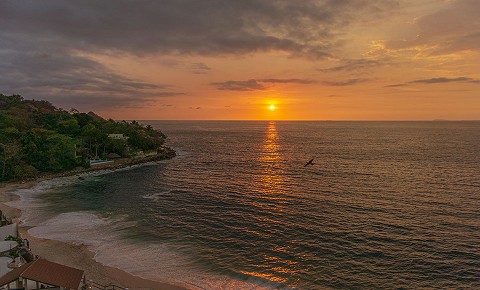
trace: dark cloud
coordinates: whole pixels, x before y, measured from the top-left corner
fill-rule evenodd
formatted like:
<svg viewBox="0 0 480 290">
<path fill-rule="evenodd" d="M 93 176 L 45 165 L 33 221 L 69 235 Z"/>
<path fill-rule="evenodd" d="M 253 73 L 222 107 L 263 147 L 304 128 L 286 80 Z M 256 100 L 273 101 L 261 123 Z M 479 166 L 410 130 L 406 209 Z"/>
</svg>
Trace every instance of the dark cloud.
<svg viewBox="0 0 480 290">
<path fill-rule="evenodd" d="M 316 82 L 317 81 L 306 79 L 260 79 L 259 82 L 266 83 L 288 83 L 305 84 L 311 84 Z"/>
<path fill-rule="evenodd" d="M 264 90 L 267 88 L 262 84 L 260 84 L 257 80 L 253 79 L 249 79 L 251 80 L 241 81 L 235 81 L 215 82 L 210 84 L 214 86 L 219 90 L 242 91 Z"/>
<path fill-rule="evenodd" d="M 393 0 L 305 0 L 300 3 L 287 0 L 231 0 L 135 1 L 120 0 L 110 1 L 98 1 L 94 0 L 80 1 L 67 0 L 25 1 L 11 1 L 0 1 L 0 30 L 5 33 L 54 40 L 60 39 L 69 47 L 83 50 L 96 51 L 100 50 L 125 52 L 138 55 L 154 53 L 216 55 L 252 53 L 262 51 L 283 51 L 295 56 L 318 58 L 329 56 L 332 49 L 338 45 L 335 36 L 346 30 L 351 23 L 373 19 L 389 11 L 398 4 Z"/>
<path fill-rule="evenodd" d="M 480 80 L 467 77 L 448 78 L 444 77 L 440 77 L 436 78 L 424 79 L 410 81 L 406 83 L 395 84 L 386 86 L 387 87 L 398 87 L 405 86 L 413 84 L 431 84 L 452 83 L 460 82 L 465 83 L 469 83 L 480 84 Z"/>
<path fill-rule="evenodd" d="M 450 78 L 440 77 L 438 78 L 423 79 L 419 80 L 412 81 L 409 83 L 417 83 L 434 84 L 439 83 L 458 82 L 466 82 L 477 83 L 480 81 L 471 78 L 465 77 Z"/>
<path fill-rule="evenodd" d="M 190 66 L 191 71 L 196 74 L 205 74 L 212 70 L 211 69 L 210 67 L 203 63 L 192 63 Z"/>
<path fill-rule="evenodd" d="M 319 71 L 326 72 L 333 72 L 354 71 L 368 69 L 369 69 L 385 65 L 385 61 L 374 60 L 370 59 L 355 59 L 351 60 L 346 60 L 344 64 L 337 66 L 324 69 L 319 69 Z"/>
<path fill-rule="evenodd" d="M 476 0 L 458 0 L 456 1 L 449 1 L 442 4 L 444 8 L 419 18 L 415 23 L 419 31 L 414 38 L 402 40 L 393 40 L 385 42 L 387 49 L 415 49 L 420 46 L 424 51 L 427 46 L 428 50 L 422 53 L 429 53 L 433 55 L 448 54 L 461 51 L 476 50 L 480 49 L 480 22 L 478 21 L 480 8 L 480 1 Z"/>
<path fill-rule="evenodd" d="M 138 108 L 144 108 L 152 102 L 156 101 L 160 98 L 178 95 L 178 93 L 162 93 L 147 95 L 149 94 L 121 95 L 109 95 L 95 94 L 95 95 L 87 93 L 83 94 L 79 92 L 70 92 L 63 94 L 55 94 L 57 95 L 49 94 L 44 96 L 40 95 L 40 99 L 45 99 L 50 101 L 59 107 L 66 109 L 73 107 L 81 111 L 104 110 L 122 108 L 127 108 L 131 109 Z M 36 93 L 35 98 L 39 97 Z"/>
<path fill-rule="evenodd" d="M 321 82 L 325 85 L 330 86 L 348 86 L 369 81 L 368 79 L 363 79 L 357 78 L 355 79 L 351 79 L 344 81 L 327 81 Z"/>
<path fill-rule="evenodd" d="M 53 50 L 43 51 L 31 50 L 0 51 L 0 80 L 2 92 L 9 94 L 15 93 L 21 94 L 26 98 L 39 98 L 48 100 L 62 106 L 66 105 L 86 109 L 112 107 L 135 107 L 144 106 L 158 98 L 177 95 L 182 93 L 170 91 L 170 86 L 148 83 L 136 80 L 117 74 L 99 63 L 83 56 L 74 55 L 61 48 Z"/>
<path fill-rule="evenodd" d="M 304 84 L 308 84 L 315 83 L 315 81 L 306 79 L 251 79 L 244 81 L 236 81 L 214 82 L 210 84 L 214 86 L 219 90 L 244 91 L 264 90 L 268 87 L 264 85 L 269 83 L 272 84 L 280 83 L 282 84 L 289 83 Z"/>
<path fill-rule="evenodd" d="M 386 87 L 400 87 L 405 86 L 408 84 L 406 83 L 402 83 L 398 84 L 394 84 L 385 86 Z"/>
<path fill-rule="evenodd" d="M 204 63 L 200 62 L 189 63 L 175 59 L 169 58 L 170 59 L 165 59 L 161 61 L 160 60 L 160 64 L 166 67 L 176 69 L 187 70 L 195 74 L 205 74 L 211 71 L 212 70 L 209 66 Z"/>
</svg>

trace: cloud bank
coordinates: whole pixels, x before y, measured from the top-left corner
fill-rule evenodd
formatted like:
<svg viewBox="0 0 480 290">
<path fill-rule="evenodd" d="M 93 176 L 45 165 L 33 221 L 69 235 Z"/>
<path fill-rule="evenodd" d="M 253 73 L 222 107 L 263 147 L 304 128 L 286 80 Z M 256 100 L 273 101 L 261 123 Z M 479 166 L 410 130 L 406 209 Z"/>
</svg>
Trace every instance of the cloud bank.
<svg viewBox="0 0 480 290">
<path fill-rule="evenodd" d="M 325 85 L 330 86 L 349 86 L 369 81 L 368 79 L 354 78 L 356 79 L 350 79 L 343 81 L 327 81 L 321 82 Z"/>
<path fill-rule="evenodd" d="M 445 77 L 436 77 L 438 78 L 422 79 L 410 81 L 406 83 L 395 84 L 386 86 L 387 87 L 398 87 L 417 84 L 433 84 L 454 83 L 467 83 L 480 84 L 480 80 L 472 78 L 466 77 L 449 78 Z"/>
<path fill-rule="evenodd" d="M 345 30 L 352 22 L 366 21 L 372 17 L 384 14 L 398 4 L 391 0 L 344 0 L 340 1 L 332 0 L 317 1 L 313 0 L 305 0 L 300 3 L 287 0 L 231 0 L 135 1 L 120 0 L 110 1 L 93 1 L 54 0 L 32 1 L 0 1 L 0 26 L 3 33 L 7 33 L 51 40 L 61 40 L 65 45 L 82 50 L 107 50 L 120 51 L 139 55 L 153 53 L 172 53 L 210 55 L 255 53 L 261 51 L 283 51 L 292 55 L 318 58 L 329 56 L 334 45 L 338 45 L 333 36 Z"/>
<path fill-rule="evenodd" d="M 165 65 L 175 66 L 194 74 L 208 74 L 212 69 L 203 62 L 185 63 L 174 57 L 194 55 L 216 57 L 239 56 L 263 52 L 281 52 L 291 57 L 320 59 L 331 56 L 339 44 L 337 37 L 355 22 L 364 21 L 386 14 L 397 5 L 395 0 L 325 0 L 321 1 L 309 0 L 299 2 L 284 0 L 198 0 L 166 1 L 89 0 L 81 1 L 67 0 L 23 1 L 7 0 L 0 2 L 0 78 L 2 93 L 20 93 L 27 97 L 44 98 L 57 103 L 70 103 L 74 106 L 81 106 L 86 103 L 99 107 L 141 106 L 162 97 L 181 95 L 182 91 L 174 90 L 166 84 L 154 84 L 132 79 L 115 72 L 85 55 L 93 54 L 149 56 L 167 55 L 172 57 L 173 62 Z M 232 81 L 214 84 L 220 90 L 264 90 L 267 83 L 296 82 L 292 80 L 271 80 Z"/>
<path fill-rule="evenodd" d="M 297 84 L 310 84 L 315 83 L 315 81 L 306 79 L 251 79 L 243 81 L 236 81 L 214 82 L 210 84 L 214 86 L 219 90 L 242 91 L 266 90 L 269 87 L 265 84 L 286 84 L 290 83 Z"/>
<path fill-rule="evenodd" d="M 474 0 L 454 0 L 445 2 L 442 9 L 425 15 L 416 20 L 415 25 L 418 30 L 417 34 L 413 39 L 391 40 L 386 42 L 386 49 L 401 50 L 407 49 L 420 50 L 429 55 L 439 55 L 456 53 L 464 51 L 475 51 L 480 49 L 480 22 L 478 21 L 480 8 L 480 1 Z"/>
<path fill-rule="evenodd" d="M 103 65 L 86 57 L 70 54 L 60 47 L 46 51 L 37 51 L 33 45 L 32 49 L 28 48 L 21 50 L 0 50 L 0 78 L 1 90 L 7 94 L 19 93 L 34 98 L 46 99 L 62 106 L 74 105 L 80 109 L 84 108 L 88 110 L 93 105 L 100 109 L 123 107 L 143 107 L 158 98 L 183 94 L 180 92 L 172 91 L 170 86 L 162 84 L 153 84 L 126 77 L 112 71 Z"/>
</svg>

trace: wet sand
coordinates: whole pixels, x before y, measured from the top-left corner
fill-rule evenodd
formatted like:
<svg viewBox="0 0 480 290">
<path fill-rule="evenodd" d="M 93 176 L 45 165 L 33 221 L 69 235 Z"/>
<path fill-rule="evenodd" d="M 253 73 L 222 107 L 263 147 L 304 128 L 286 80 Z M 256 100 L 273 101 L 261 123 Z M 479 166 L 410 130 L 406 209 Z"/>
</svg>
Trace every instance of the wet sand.
<svg viewBox="0 0 480 290">
<path fill-rule="evenodd" d="M 84 271 L 87 279 L 103 285 L 113 284 L 122 287 L 132 289 L 188 289 L 183 287 L 160 282 L 143 279 L 116 268 L 106 266 L 94 260 L 94 253 L 89 250 L 83 245 L 77 245 L 59 241 L 39 238 L 29 235 L 27 228 L 19 224 L 19 231 L 22 238 L 27 238 L 30 242 L 30 247 L 34 255 L 42 257 L 54 262 L 80 269 Z M 37 184 L 37 180 L 21 183 L 0 183 L 0 208 L 6 217 L 14 221 L 18 221 L 22 211 L 18 209 L 10 207 L 4 203 L 20 198 L 13 193 L 18 190 L 30 188 Z"/>
</svg>

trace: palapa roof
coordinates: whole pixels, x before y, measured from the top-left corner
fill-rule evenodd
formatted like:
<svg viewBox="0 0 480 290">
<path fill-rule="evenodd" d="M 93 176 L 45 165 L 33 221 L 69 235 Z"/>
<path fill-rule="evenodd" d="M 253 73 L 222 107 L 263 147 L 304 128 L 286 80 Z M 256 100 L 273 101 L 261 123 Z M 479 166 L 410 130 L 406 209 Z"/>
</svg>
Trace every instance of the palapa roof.
<svg viewBox="0 0 480 290">
<path fill-rule="evenodd" d="M 20 277 L 30 280 L 36 281 L 50 285 L 63 287 L 73 289 L 78 289 L 83 277 L 84 271 L 49 261 L 42 258 L 38 259 L 13 270 L 0 277 L 0 287 L 14 281 Z"/>
</svg>

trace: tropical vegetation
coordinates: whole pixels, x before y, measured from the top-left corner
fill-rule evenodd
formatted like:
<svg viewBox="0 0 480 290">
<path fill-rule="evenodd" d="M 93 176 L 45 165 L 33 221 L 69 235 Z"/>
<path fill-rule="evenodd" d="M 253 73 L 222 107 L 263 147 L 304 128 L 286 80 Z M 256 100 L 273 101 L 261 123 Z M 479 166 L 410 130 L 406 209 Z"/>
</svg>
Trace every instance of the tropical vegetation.
<svg viewBox="0 0 480 290">
<path fill-rule="evenodd" d="M 90 160 L 107 158 L 108 156 L 121 157 L 130 157 L 143 152 L 159 150 L 164 146 L 166 136 L 161 132 L 154 129 L 149 125 L 143 125 L 135 121 L 115 121 L 111 119 L 106 120 L 92 112 L 82 113 L 74 109 L 67 111 L 56 107 L 47 101 L 41 100 L 27 100 L 19 95 L 6 96 L 0 93 L 0 181 L 34 177 L 41 173 L 66 171 L 79 167 L 90 167 Z"/>
</svg>

